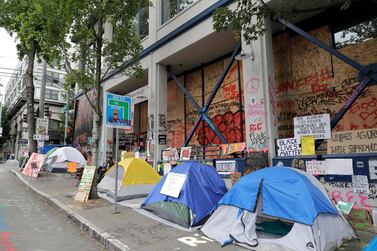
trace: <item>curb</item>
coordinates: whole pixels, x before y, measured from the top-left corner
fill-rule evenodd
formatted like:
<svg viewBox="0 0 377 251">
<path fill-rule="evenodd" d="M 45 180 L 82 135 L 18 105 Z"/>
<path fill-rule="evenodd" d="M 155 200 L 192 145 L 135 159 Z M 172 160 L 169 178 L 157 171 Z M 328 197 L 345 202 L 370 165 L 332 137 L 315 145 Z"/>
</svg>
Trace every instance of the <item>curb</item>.
<svg viewBox="0 0 377 251">
<path fill-rule="evenodd" d="M 92 238 L 99 242 L 100 244 L 108 250 L 117 251 L 127 251 L 131 250 L 129 247 L 117 239 L 93 224 L 75 212 L 70 208 L 55 198 L 37 189 L 33 186 L 21 175 L 21 173 L 15 170 L 11 169 L 10 171 L 23 183 L 44 200 L 51 206 L 60 212 L 74 223 L 82 230 Z"/>
</svg>

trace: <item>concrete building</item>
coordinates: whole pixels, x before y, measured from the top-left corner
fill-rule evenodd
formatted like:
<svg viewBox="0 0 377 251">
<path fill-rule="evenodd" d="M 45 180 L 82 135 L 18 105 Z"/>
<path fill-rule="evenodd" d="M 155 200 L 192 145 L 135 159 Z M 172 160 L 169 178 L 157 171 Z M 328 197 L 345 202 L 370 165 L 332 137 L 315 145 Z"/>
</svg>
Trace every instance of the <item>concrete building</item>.
<svg viewBox="0 0 377 251">
<path fill-rule="evenodd" d="M 11 131 L 10 129 L 11 139 L 4 145 L 4 151 L 7 151 L 17 159 L 21 156 L 28 154 L 27 123 L 22 119 L 27 115 L 26 100 L 26 95 L 25 72 L 27 68 L 27 61 L 25 57 L 17 66 L 16 69 L 13 73 L 13 77 L 9 81 L 5 90 L 5 100 L 4 104 L 7 109 L 7 114 L 11 121 Z M 54 66 L 48 66 L 47 71 L 47 76 L 45 94 L 45 117 L 49 117 L 49 136 L 50 140 L 45 142 L 47 144 L 62 144 L 64 140 L 64 129 L 62 132 L 62 122 L 64 125 L 64 118 L 62 108 L 66 102 L 66 97 L 64 94 L 63 87 L 65 72 L 58 69 Z M 34 67 L 34 84 L 35 88 L 34 99 L 34 109 L 36 114 L 37 114 L 40 95 L 43 64 L 36 61 Z"/>
<path fill-rule="evenodd" d="M 141 41 L 144 48 L 140 59 L 145 73 L 141 79 L 135 79 L 117 75 L 110 76 L 103 84 L 103 91 L 132 96 L 135 104 L 133 132 L 122 132 L 121 146 L 128 150 L 137 145 L 145 149 L 155 166 L 162 158 L 162 150 L 168 147 L 180 147 L 185 144 L 209 148 L 214 145 L 245 142 L 248 153 L 246 168 L 251 170 L 278 163 L 310 171 L 311 163 L 336 158 L 342 162 L 331 161 L 331 173 L 321 173 L 320 177 L 336 203 L 340 200 L 354 203 L 358 207 L 349 218 L 361 229 L 374 231 L 377 203 L 377 174 L 374 170 L 377 148 L 373 135 L 377 135 L 376 99 L 377 87 L 371 84 L 376 83 L 377 34 L 372 32 L 377 27 L 376 4 L 369 1 L 358 1 L 345 11 L 341 11 L 334 1 L 298 1 L 286 19 L 301 28 L 296 28 L 283 20 L 272 22 L 268 16 L 265 20 L 266 33 L 250 45 L 238 40 L 229 32 L 216 32 L 213 27 L 213 12 L 219 7 L 227 6 L 235 8 L 234 0 L 178 0 L 174 1 L 156 0 L 148 11 L 148 35 Z M 316 140 L 319 146 L 312 156 L 303 156 L 288 148 L 301 147 L 300 140 L 295 140 L 295 118 L 326 113 L 332 120 L 325 131 L 333 137 Z M 114 131 L 103 126 L 101 133 L 99 163 L 103 162 L 107 156 L 112 154 L 114 146 Z M 366 176 L 369 183 L 367 194 L 354 191 L 351 174 Z M 283 145 L 276 145 L 277 139 L 289 138 L 296 142 L 288 147 L 287 153 L 282 153 Z M 244 60 L 228 61 L 242 51 L 250 56 Z M 280 3 L 289 5 L 292 1 L 272 1 L 264 1 L 273 8 Z M 198 116 L 212 122 L 212 126 L 198 120 Z M 341 168 L 345 162 L 349 163 L 349 172 Z M 84 143 L 88 136 L 83 132 L 81 138 Z M 112 36 L 108 28 L 105 36 Z M 80 102 L 85 103 L 85 99 L 81 97 Z M 197 130 L 191 132 L 195 125 Z"/>
</svg>

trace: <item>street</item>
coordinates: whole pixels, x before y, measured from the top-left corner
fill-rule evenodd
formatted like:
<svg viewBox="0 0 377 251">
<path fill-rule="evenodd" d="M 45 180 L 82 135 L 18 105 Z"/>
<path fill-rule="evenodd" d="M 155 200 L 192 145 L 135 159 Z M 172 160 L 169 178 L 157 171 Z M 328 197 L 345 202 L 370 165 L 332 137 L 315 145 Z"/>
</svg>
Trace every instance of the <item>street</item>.
<svg viewBox="0 0 377 251">
<path fill-rule="evenodd" d="M 40 251 L 45 250 L 104 250 L 95 240 L 88 237 L 79 229 L 67 219 L 64 218 L 60 213 L 53 209 L 32 192 L 19 182 L 19 181 L 5 166 L 0 166 L 0 250 L 5 251 L 36 250 Z"/>
</svg>

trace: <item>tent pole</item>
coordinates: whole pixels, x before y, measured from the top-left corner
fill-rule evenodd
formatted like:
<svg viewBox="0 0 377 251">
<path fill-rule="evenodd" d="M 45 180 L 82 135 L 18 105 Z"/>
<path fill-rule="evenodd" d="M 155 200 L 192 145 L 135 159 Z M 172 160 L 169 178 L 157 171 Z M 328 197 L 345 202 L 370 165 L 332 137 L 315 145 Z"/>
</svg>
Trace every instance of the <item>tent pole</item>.
<svg viewBox="0 0 377 251">
<path fill-rule="evenodd" d="M 116 128 L 116 138 L 115 155 L 115 160 L 116 164 L 115 169 L 116 167 L 115 174 L 115 185 L 114 208 L 114 214 L 115 214 L 119 213 L 117 207 L 118 193 L 117 189 L 118 191 L 118 158 L 119 140 L 119 130 L 120 129 Z"/>
</svg>

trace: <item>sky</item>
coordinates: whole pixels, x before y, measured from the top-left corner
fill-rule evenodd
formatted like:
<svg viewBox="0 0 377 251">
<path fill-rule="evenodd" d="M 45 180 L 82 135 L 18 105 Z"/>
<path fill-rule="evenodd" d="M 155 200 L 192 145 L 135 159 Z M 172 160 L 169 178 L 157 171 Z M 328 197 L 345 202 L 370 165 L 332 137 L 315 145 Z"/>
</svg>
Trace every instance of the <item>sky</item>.
<svg viewBox="0 0 377 251">
<path fill-rule="evenodd" d="M 14 71 L 10 69 L 15 69 L 18 63 L 16 44 L 13 38 L 9 36 L 7 32 L 2 28 L 0 28 L 0 82 L 3 86 L 2 88 L 0 85 L 0 94 L 4 94 L 6 86 L 10 77 L 9 77 L 13 72 Z"/>
</svg>

